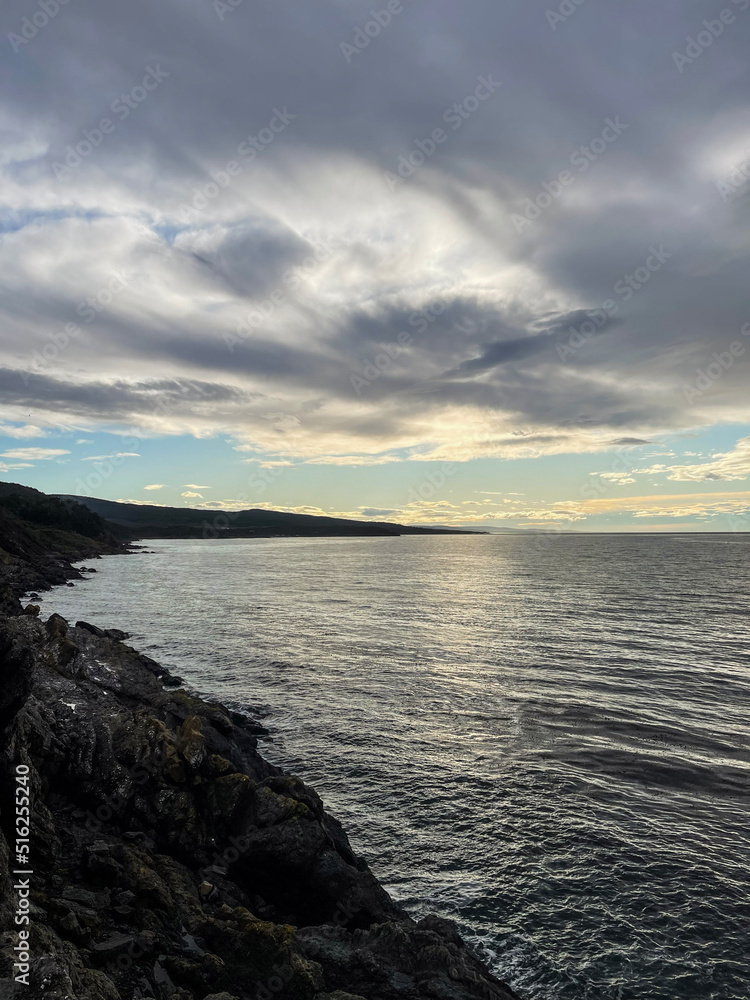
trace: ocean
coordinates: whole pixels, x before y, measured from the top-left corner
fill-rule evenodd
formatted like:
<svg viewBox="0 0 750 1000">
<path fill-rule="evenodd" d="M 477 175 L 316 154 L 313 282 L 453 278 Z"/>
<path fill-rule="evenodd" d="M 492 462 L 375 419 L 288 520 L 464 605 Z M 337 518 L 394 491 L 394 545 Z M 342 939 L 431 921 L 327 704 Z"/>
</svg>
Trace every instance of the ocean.
<svg viewBox="0 0 750 1000">
<path fill-rule="evenodd" d="M 148 541 L 149 553 L 99 559 L 90 580 L 44 594 L 43 612 L 128 630 L 131 643 L 178 673 L 196 690 L 261 716 L 271 733 L 261 752 L 315 787 L 388 890 L 416 917 L 431 911 L 450 917 L 524 1000 L 748 1000 L 750 981 L 750 535 L 598 535 L 572 534 L 195 541 Z"/>
</svg>

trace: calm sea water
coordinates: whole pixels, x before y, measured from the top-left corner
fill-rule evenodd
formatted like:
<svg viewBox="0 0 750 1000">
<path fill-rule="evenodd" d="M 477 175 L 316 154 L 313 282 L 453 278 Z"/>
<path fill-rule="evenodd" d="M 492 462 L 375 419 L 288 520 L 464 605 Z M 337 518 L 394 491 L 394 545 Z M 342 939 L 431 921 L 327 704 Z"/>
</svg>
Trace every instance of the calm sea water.
<svg viewBox="0 0 750 1000">
<path fill-rule="evenodd" d="M 44 610 L 132 631 L 132 642 L 183 676 L 193 687 L 239 706 L 262 707 L 274 738 L 263 747 L 267 756 L 313 783 L 388 889 L 416 915 L 430 910 L 451 916 L 526 1000 L 748 1000 L 750 987 L 750 536 L 573 536 L 555 538 L 496 536 L 381 539 L 294 539 L 152 542 L 155 553 L 101 559 L 90 581 L 46 595 Z"/>
</svg>

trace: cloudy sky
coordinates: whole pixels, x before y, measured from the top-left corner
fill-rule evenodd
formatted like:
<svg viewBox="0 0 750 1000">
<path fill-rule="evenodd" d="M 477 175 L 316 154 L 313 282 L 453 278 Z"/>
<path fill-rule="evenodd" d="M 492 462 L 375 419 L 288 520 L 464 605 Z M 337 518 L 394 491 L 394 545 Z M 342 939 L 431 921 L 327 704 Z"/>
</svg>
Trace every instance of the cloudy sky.
<svg viewBox="0 0 750 1000">
<path fill-rule="evenodd" d="M 693 0 L 576 1 L 412 0 L 140 0 L 103 6 L 91 0 L 5 0 L 0 115 L 0 476 L 49 491 L 207 508 L 265 506 L 406 521 L 593 530 L 750 530 L 750 105 L 748 75 L 750 0 L 702 3 Z"/>
</svg>

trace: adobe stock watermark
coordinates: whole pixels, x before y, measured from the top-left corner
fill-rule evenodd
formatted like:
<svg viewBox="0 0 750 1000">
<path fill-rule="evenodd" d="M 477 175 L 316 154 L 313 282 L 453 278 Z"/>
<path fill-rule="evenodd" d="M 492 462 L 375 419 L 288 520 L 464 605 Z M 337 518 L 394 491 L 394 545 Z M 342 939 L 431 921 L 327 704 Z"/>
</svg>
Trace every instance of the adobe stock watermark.
<svg viewBox="0 0 750 1000">
<path fill-rule="evenodd" d="M 80 496 L 92 496 L 93 491 L 98 490 L 122 466 L 126 459 L 134 455 L 133 449 L 137 448 L 143 441 L 143 436 L 137 433 L 131 437 L 124 440 L 122 446 L 126 451 L 98 459 L 93 465 L 94 471 L 78 479 L 75 485 L 76 494 Z"/>
<path fill-rule="evenodd" d="M 339 44 L 339 49 L 347 63 L 351 63 L 352 59 L 363 52 L 392 22 L 394 18 L 404 12 L 405 7 L 401 0 L 389 0 L 385 8 L 378 10 L 374 9 L 370 10 L 370 19 L 366 21 L 355 29 L 351 42 L 344 41 Z"/>
<path fill-rule="evenodd" d="M 457 464 L 452 462 L 441 462 L 437 471 L 427 473 L 420 485 L 415 488 L 411 487 L 408 491 L 409 502 L 429 501 L 435 497 L 439 491 L 457 471 Z"/>
<path fill-rule="evenodd" d="M 209 172 L 210 181 L 200 187 L 194 188 L 192 201 L 189 205 L 185 203 L 180 204 L 178 211 L 180 221 L 184 224 L 189 224 L 210 206 L 222 191 L 230 186 L 235 177 L 241 174 L 244 168 L 256 161 L 260 153 L 266 150 L 297 116 L 285 106 L 283 109 L 273 108 L 269 122 L 255 134 L 248 135 L 237 147 L 237 153 L 242 159 L 232 159 L 226 162 L 223 169 Z"/>
<path fill-rule="evenodd" d="M 262 496 L 265 492 L 284 473 L 286 466 L 263 468 L 251 474 L 247 482 L 248 488 L 254 492 L 250 494 L 242 493 L 238 495 L 235 502 L 242 504 L 250 503 Z M 215 539 L 224 536 L 226 532 L 243 512 L 249 508 L 244 508 L 240 510 L 227 510 L 217 511 L 211 520 L 205 520 L 202 525 L 202 539 Z"/>
<path fill-rule="evenodd" d="M 213 0 L 212 5 L 220 21 L 225 19 L 226 14 L 231 13 L 243 4 L 245 0 Z"/>
<path fill-rule="evenodd" d="M 526 197 L 523 214 L 513 214 L 511 218 L 517 232 L 521 233 L 526 227 L 532 225 L 578 178 L 568 169 L 561 171 L 556 177 L 542 184 L 539 192 L 534 198 Z M 577 167 L 579 174 L 585 173 L 593 163 L 600 158 L 630 125 L 621 121 L 618 114 L 613 118 L 605 118 L 605 126 L 601 133 L 585 145 L 581 146 L 570 155 L 570 165 Z"/>
<path fill-rule="evenodd" d="M 706 19 L 702 22 L 703 30 L 698 31 L 696 35 L 686 38 L 684 51 L 674 51 L 672 57 L 678 72 L 682 75 L 688 66 L 692 65 L 720 37 L 724 34 L 727 27 L 737 21 L 736 13 L 731 8 L 727 7 L 720 11 L 716 18 L 710 20 Z M 732 2 L 741 12 L 745 12 L 750 6 L 750 0 L 732 0 Z"/>
<path fill-rule="evenodd" d="M 739 340 L 734 340 L 724 351 L 712 353 L 713 361 L 707 365 L 705 369 L 696 369 L 697 377 L 693 383 L 683 385 L 682 390 L 684 396 L 688 403 L 692 403 L 713 387 L 734 365 L 737 359 L 745 355 L 748 345 Z M 741 327 L 740 334 L 746 338 L 750 338 L 750 321 Z"/>
<path fill-rule="evenodd" d="M 633 461 L 628 452 L 618 448 L 607 472 L 603 473 L 589 473 L 590 477 L 598 477 L 597 481 L 591 482 L 587 479 L 579 486 L 577 504 L 586 501 L 594 501 L 604 498 L 614 487 L 619 480 L 629 474 L 633 466 Z M 554 539 L 565 536 L 569 529 L 562 528 L 557 524 L 540 529 L 530 542 L 536 547 L 545 546 Z M 559 520 L 566 520 L 565 513 L 575 513 L 574 507 L 560 513 Z"/>
<path fill-rule="evenodd" d="M 726 178 L 717 180 L 716 185 L 722 200 L 726 203 L 739 199 L 743 195 L 747 193 L 750 189 L 748 185 L 750 181 L 750 156 L 747 159 L 735 166 Z"/>
<path fill-rule="evenodd" d="M 43 347 L 32 352 L 25 367 L 21 371 L 21 376 L 25 384 L 28 385 L 30 375 L 42 372 L 48 365 L 57 360 L 73 341 L 81 337 L 83 331 L 80 325 L 72 321 L 65 324 L 62 330 L 47 334 L 48 343 Z M 82 300 L 77 304 L 76 311 L 86 325 L 92 324 L 100 314 L 110 306 L 116 297 L 128 287 L 128 276 L 116 272 L 109 282 L 95 294 Z"/>
<path fill-rule="evenodd" d="M 546 12 L 546 18 L 552 30 L 556 31 L 559 25 L 564 23 L 575 14 L 578 9 L 587 1 L 585 0 L 562 0 L 556 11 L 549 9 Z"/>
<path fill-rule="evenodd" d="M 726 517 L 728 526 L 728 530 L 734 533 L 750 533 L 750 512 L 742 515 L 734 514 L 728 514 Z"/>
<path fill-rule="evenodd" d="M 396 173 L 386 171 L 383 176 L 390 190 L 394 191 L 421 168 L 451 136 L 442 126 L 432 130 L 427 138 L 414 140 L 413 145 L 417 148 L 401 154 L 398 158 Z M 489 100 L 502 85 L 502 81 L 495 81 L 491 72 L 484 76 L 480 76 L 474 91 L 463 99 L 447 108 L 442 117 L 442 121 L 451 127 L 452 132 L 458 131 L 465 123 L 485 102 Z"/>
<path fill-rule="evenodd" d="M 246 505 L 258 500 L 284 473 L 291 463 L 281 461 L 276 463 L 270 463 L 250 473 L 246 485 L 252 493 L 239 493 L 233 503 Z M 245 506 L 240 509 L 215 509 L 211 512 L 215 516 L 210 520 L 205 520 L 202 525 L 202 538 L 207 539 L 214 539 L 225 536 L 226 532 L 243 512 L 249 509 Z M 272 427 L 288 431 L 290 427 L 300 427 L 302 422 L 293 414 L 285 413 L 265 414 L 265 418 L 273 422 Z M 297 439 L 297 432 L 286 435 L 287 443 L 294 446 Z"/>
<path fill-rule="evenodd" d="M 607 298 L 597 310 L 586 311 L 589 318 L 578 327 L 569 327 L 570 337 L 566 342 L 555 344 L 559 359 L 566 362 L 579 349 L 605 327 L 611 318 L 619 311 L 620 305 L 615 299 Z M 635 269 L 633 273 L 625 275 L 614 284 L 613 291 L 623 302 L 627 302 L 651 280 L 652 275 L 661 270 L 667 261 L 674 256 L 674 252 L 666 250 L 663 244 L 657 248 L 652 246 L 644 264 Z"/>
<path fill-rule="evenodd" d="M 32 910 L 32 883 L 33 869 L 31 855 L 31 827 L 33 815 L 32 794 L 32 784 L 29 765 L 19 763 L 15 768 L 15 839 L 8 838 L 16 853 L 10 855 L 13 875 L 15 879 L 13 889 L 16 893 L 16 908 L 13 922 L 17 930 L 17 943 L 13 946 L 15 981 L 28 987 L 32 958 L 30 941 L 31 931 L 30 927 Z"/>
<path fill-rule="evenodd" d="M 413 334 L 405 329 L 399 333 L 395 341 L 384 345 L 382 350 L 371 359 L 367 358 L 363 363 L 361 374 L 351 373 L 349 378 L 357 396 L 362 395 L 362 390 L 380 377 L 413 343 Z M 424 333 L 449 307 L 451 303 L 449 296 L 457 286 L 457 282 L 448 287 L 426 307 L 411 314 L 407 323 L 420 334 Z M 475 332 L 469 331 L 459 325 L 462 332 Z"/>
<path fill-rule="evenodd" d="M 288 292 L 296 290 L 339 250 L 344 246 L 348 245 L 349 241 L 338 238 L 329 238 L 314 246 L 310 254 L 299 264 L 292 268 L 286 270 L 282 276 L 282 282 L 263 299 L 256 303 L 255 307 L 237 325 L 234 333 L 225 333 L 223 339 L 231 354 L 235 347 L 251 337 L 253 333 L 269 321 L 278 309 L 288 301 Z"/>
<path fill-rule="evenodd" d="M 30 16 L 25 16 L 22 20 L 19 33 L 8 33 L 8 39 L 15 53 L 19 53 L 32 40 L 56 17 L 62 7 L 66 6 L 71 0 L 40 0 L 37 6 L 37 10 Z"/>
<path fill-rule="evenodd" d="M 79 478 L 76 484 L 77 495 L 86 496 L 91 496 L 93 491 L 99 489 L 114 474 L 124 461 L 145 439 L 146 434 L 137 427 L 131 427 L 127 432 L 123 432 L 123 452 L 109 456 L 105 459 L 97 460 L 94 466 L 94 472 L 88 474 L 85 479 Z M 151 413 L 151 417 L 167 417 L 171 415 L 181 402 L 184 402 L 189 394 L 189 389 L 186 385 L 178 383 L 179 396 L 175 395 L 165 398 L 159 395 Z M 130 434 L 129 438 L 125 438 L 125 433 Z"/>
<path fill-rule="evenodd" d="M 361 375 L 353 373 L 350 374 L 350 381 L 357 396 L 361 396 L 363 389 L 379 378 L 382 373 L 390 368 L 393 363 L 413 342 L 413 336 L 407 331 L 401 331 L 394 342 L 383 345 L 383 350 L 376 354 L 372 360 L 366 359 L 364 363 Z"/>
<path fill-rule="evenodd" d="M 74 144 L 69 144 L 66 148 L 65 162 L 53 161 L 52 168 L 57 180 L 61 180 L 73 173 L 76 168 L 98 148 L 102 145 L 106 137 L 116 131 L 117 123 L 108 117 L 103 117 L 94 128 L 81 130 L 83 138 Z M 129 92 L 122 94 L 111 103 L 110 111 L 122 122 L 128 119 L 133 111 L 137 109 L 146 99 L 155 90 L 171 75 L 169 71 L 163 69 L 158 63 L 155 67 L 148 66 L 140 84 L 135 85 Z"/>
</svg>

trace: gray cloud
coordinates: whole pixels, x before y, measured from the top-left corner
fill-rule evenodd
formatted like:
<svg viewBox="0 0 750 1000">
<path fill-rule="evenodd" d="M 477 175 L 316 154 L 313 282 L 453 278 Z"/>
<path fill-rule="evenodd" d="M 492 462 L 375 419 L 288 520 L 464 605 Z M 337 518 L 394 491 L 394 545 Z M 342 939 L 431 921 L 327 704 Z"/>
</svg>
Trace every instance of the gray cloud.
<svg viewBox="0 0 750 1000">
<path fill-rule="evenodd" d="M 747 324 L 747 213 L 716 188 L 750 149 L 750 114 L 744 76 L 750 18 L 736 3 L 736 20 L 702 57 L 679 72 L 672 55 L 699 29 L 705 12 L 673 0 L 655 6 L 643 0 L 618 7 L 586 4 L 554 32 L 541 2 L 503 7 L 487 0 L 410 6 L 348 63 L 340 47 L 369 16 L 371 4 L 292 0 L 283 6 L 242 4 L 221 21 L 210 3 L 139 0 L 103 11 L 93 0 L 75 0 L 15 53 L 8 37 L 29 13 L 26 2 L 8 0 L 1 18 L 6 55 L 0 75 L 0 287 L 3 291 L 0 418 L 147 422 L 150 428 L 215 430 L 305 456 L 395 449 L 511 452 L 521 446 L 511 432 L 523 426 L 541 451 L 644 444 L 660 432 L 749 419 L 747 363 L 739 359 L 716 389 L 690 401 L 683 389 Z M 563 360 L 557 351 L 608 301 L 617 307 Z M 503 87 L 471 111 L 477 80 L 490 73 Z M 409 157 L 420 165 L 392 192 L 383 176 Z M 628 128 L 598 153 L 604 122 L 617 116 Z M 154 91 L 135 91 L 151 67 L 166 75 Z M 99 308 L 114 274 L 124 275 L 126 287 Z M 655 246 L 671 254 L 659 269 L 643 271 Z M 379 355 L 387 359 L 356 393 L 351 378 L 370 372 Z M 534 202 L 541 208 L 521 230 L 512 220 Z M 298 420 L 279 428 L 266 418 L 263 407 Z M 58 179 L 53 165 L 67 158 L 76 165 Z M 278 113 L 289 122 L 278 132 L 269 128 Z M 310 254 L 322 244 L 333 249 L 317 261 Z M 68 323 L 80 330 L 59 348 Z M 97 308 L 89 323 L 85 303 L 93 297 Z M 31 359 L 47 347 L 44 365 Z"/>
<path fill-rule="evenodd" d="M 186 379 L 154 379 L 137 382 L 113 381 L 78 382 L 61 380 L 48 375 L 24 374 L 29 386 L 23 390 L 22 372 L 3 368 L 0 372 L 0 402 L 27 407 L 37 407 L 49 413 L 68 413 L 75 416 L 97 420 L 121 421 L 146 416 L 167 417 L 171 414 L 189 414 L 202 407 L 214 408 L 224 404 L 248 403 L 260 397 L 245 393 L 231 386 Z"/>
</svg>

